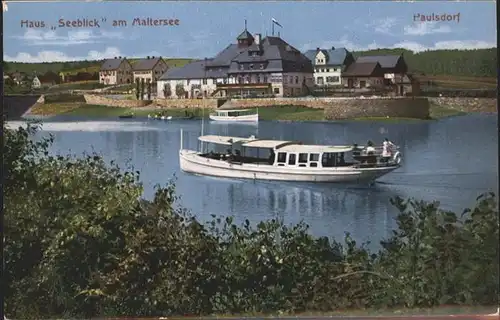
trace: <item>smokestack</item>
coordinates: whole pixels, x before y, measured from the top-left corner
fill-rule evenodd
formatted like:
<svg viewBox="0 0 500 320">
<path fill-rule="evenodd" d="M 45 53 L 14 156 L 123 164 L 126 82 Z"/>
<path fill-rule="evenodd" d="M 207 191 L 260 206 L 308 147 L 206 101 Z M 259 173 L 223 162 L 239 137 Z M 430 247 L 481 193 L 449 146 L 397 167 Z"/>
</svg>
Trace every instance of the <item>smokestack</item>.
<svg viewBox="0 0 500 320">
<path fill-rule="evenodd" d="M 254 38 L 255 44 L 259 45 L 261 41 L 261 35 L 262 34 L 259 33 L 255 34 Z"/>
<path fill-rule="evenodd" d="M 150 56 L 147 56 L 147 59 L 150 59 Z"/>
</svg>

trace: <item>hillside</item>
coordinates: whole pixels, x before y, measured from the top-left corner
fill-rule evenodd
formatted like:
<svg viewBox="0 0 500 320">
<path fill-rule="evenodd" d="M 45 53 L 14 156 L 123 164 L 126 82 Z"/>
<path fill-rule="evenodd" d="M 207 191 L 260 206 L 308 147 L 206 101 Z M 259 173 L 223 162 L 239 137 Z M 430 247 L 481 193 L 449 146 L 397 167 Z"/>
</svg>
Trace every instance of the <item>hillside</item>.
<svg viewBox="0 0 500 320">
<path fill-rule="evenodd" d="M 423 74 L 427 77 L 437 76 L 438 77 L 459 77 L 457 78 L 469 77 L 469 81 L 473 81 L 473 79 L 478 77 L 495 79 L 496 84 L 497 72 L 497 48 L 490 49 L 464 50 L 442 50 L 428 51 L 415 53 L 409 50 L 403 49 L 381 49 L 366 51 L 353 52 L 354 56 L 373 55 L 403 54 L 409 66 L 411 71 L 417 74 Z M 101 61 L 76 61 L 72 62 L 30 63 L 5 62 L 6 72 L 13 72 L 17 71 L 22 72 L 31 73 L 35 72 L 41 74 L 51 71 L 58 73 L 62 72 L 66 74 L 75 74 L 79 72 L 88 72 L 93 73 L 99 71 Z M 182 58 L 180 59 L 164 59 L 170 67 L 181 67 L 194 59 Z M 132 64 L 139 59 L 130 59 Z"/>
<path fill-rule="evenodd" d="M 5 72 L 24 72 L 28 74 L 36 73 L 39 74 L 43 74 L 49 71 L 57 73 L 62 72 L 67 75 L 72 74 L 76 74 L 79 72 L 83 72 L 94 73 L 99 71 L 102 60 L 94 61 L 85 61 L 61 62 L 33 63 L 5 62 L 4 63 Z M 169 67 L 179 67 L 184 65 L 191 61 L 192 59 L 179 58 L 181 59 L 164 59 Z M 136 58 L 134 59 L 128 59 L 133 64 L 140 59 Z"/>
</svg>

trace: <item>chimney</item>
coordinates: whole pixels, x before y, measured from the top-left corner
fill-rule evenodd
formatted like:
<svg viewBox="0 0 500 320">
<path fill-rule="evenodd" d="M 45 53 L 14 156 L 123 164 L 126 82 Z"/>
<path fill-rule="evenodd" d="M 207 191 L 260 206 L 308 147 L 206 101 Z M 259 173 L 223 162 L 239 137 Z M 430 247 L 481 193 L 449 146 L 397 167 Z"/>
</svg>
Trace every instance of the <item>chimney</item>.
<svg viewBox="0 0 500 320">
<path fill-rule="evenodd" d="M 150 56 L 147 56 L 148 61 L 150 58 Z"/>
<path fill-rule="evenodd" d="M 150 58 L 155 59 L 155 57 L 153 56 Z"/>
<path fill-rule="evenodd" d="M 115 59 L 117 59 L 116 55 L 114 58 Z"/>
<path fill-rule="evenodd" d="M 254 38 L 255 44 L 260 45 L 261 39 L 261 35 L 262 34 L 258 33 L 254 35 Z"/>
<path fill-rule="evenodd" d="M 335 50 L 335 48 L 336 47 L 332 46 L 331 50 Z"/>
<path fill-rule="evenodd" d="M 320 51 L 320 48 L 318 47 L 317 46 L 316 51 Z"/>
</svg>

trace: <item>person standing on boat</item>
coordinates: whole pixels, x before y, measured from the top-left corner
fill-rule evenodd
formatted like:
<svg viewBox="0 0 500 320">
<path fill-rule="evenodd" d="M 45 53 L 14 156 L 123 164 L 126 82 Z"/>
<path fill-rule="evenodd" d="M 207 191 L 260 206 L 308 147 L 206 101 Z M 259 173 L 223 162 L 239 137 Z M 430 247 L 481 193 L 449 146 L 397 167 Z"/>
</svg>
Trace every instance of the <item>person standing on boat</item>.
<svg viewBox="0 0 500 320">
<path fill-rule="evenodd" d="M 367 143 L 367 147 L 366 147 L 365 151 L 367 155 L 374 155 L 375 151 L 375 147 L 374 149 L 372 141 L 368 141 Z"/>
<path fill-rule="evenodd" d="M 385 163 L 389 162 L 389 161 L 393 154 L 393 148 L 395 147 L 393 143 L 387 138 L 385 138 L 383 144 L 383 146 L 382 157 Z"/>
</svg>

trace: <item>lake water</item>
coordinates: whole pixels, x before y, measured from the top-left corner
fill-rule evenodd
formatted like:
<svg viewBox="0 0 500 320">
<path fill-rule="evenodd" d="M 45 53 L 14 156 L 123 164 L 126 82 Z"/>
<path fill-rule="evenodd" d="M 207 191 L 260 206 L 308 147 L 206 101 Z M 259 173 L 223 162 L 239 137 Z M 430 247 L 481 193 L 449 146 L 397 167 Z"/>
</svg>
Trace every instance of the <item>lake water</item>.
<svg viewBox="0 0 500 320">
<path fill-rule="evenodd" d="M 260 122 L 259 125 L 204 123 L 204 134 L 239 136 L 255 135 L 261 138 L 289 140 L 300 140 L 306 143 L 329 144 L 363 144 L 370 139 L 379 145 L 386 136 L 400 146 L 404 158 L 402 167 L 381 179 L 376 185 L 355 187 L 327 184 L 239 181 L 196 176 L 181 172 L 179 168 L 178 153 L 180 145 L 180 128 L 184 130 L 184 147 L 197 148 L 198 144 L 197 138 L 201 132 L 201 121 L 168 121 L 129 119 L 94 120 L 62 119 L 47 120 L 43 126 L 44 130 L 53 134 L 56 139 L 51 151 L 64 154 L 78 154 L 95 151 L 108 160 L 115 160 L 122 166 L 130 165 L 141 172 L 141 178 L 145 185 L 145 197 L 152 197 L 154 185 L 167 183 L 175 174 L 177 181 L 177 192 L 182 198 L 182 204 L 203 220 L 210 218 L 210 214 L 234 216 L 240 222 L 247 218 L 254 223 L 265 219 L 278 218 L 289 224 L 303 221 L 310 225 L 313 235 L 329 236 L 339 239 L 348 231 L 356 240 L 377 242 L 390 234 L 395 225 L 396 210 L 390 205 L 390 198 L 395 196 L 408 197 L 431 201 L 439 201 L 443 208 L 460 212 L 466 207 L 472 206 L 480 193 L 498 190 L 498 128 L 496 115 L 474 114 L 433 121 L 399 123 L 365 122 L 305 123 Z"/>
</svg>

